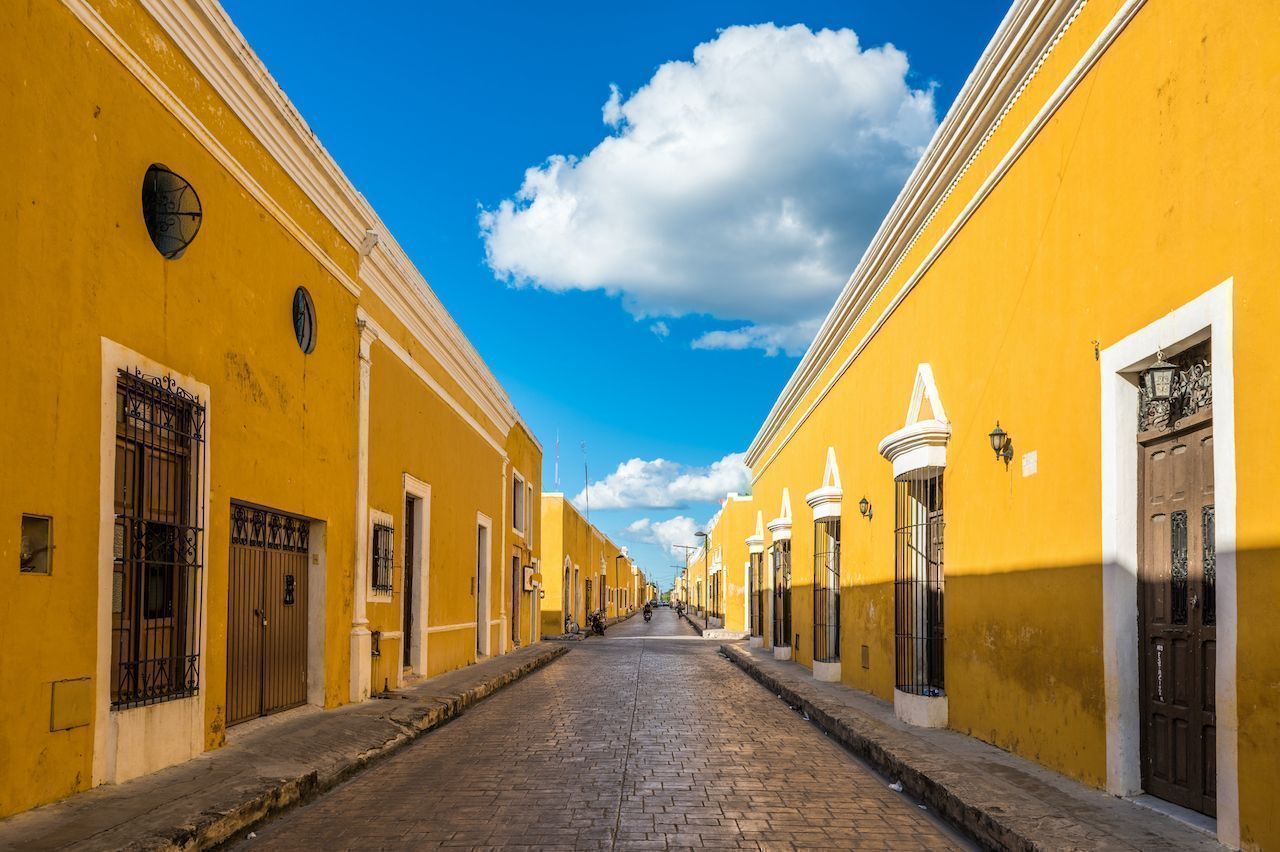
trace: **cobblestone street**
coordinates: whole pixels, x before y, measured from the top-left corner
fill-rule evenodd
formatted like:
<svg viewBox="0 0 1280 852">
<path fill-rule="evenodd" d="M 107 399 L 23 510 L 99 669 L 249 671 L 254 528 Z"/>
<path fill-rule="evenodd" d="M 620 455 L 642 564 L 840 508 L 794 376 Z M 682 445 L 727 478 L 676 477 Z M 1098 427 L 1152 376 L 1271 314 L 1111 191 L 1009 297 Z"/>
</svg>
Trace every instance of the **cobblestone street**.
<svg viewBox="0 0 1280 852">
<path fill-rule="evenodd" d="M 659 608 L 651 624 L 637 617 L 609 629 L 607 638 L 577 643 L 567 657 L 511 686 L 409 748 L 308 805 L 271 822 L 241 844 L 242 849 L 450 847 L 677 849 L 692 848 L 794 848 L 917 849 L 964 848 L 966 843 L 862 765 L 715 652 L 719 643 L 702 641 L 668 609 Z"/>
</svg>

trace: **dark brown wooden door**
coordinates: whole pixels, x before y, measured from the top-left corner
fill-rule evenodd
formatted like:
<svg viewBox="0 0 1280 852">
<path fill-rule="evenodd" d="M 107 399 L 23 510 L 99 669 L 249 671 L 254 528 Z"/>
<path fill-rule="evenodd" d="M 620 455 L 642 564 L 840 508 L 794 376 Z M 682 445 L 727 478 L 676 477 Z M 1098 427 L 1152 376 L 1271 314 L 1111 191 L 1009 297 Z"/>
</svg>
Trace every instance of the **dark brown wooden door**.
<svg viewBox="0 0 1280 852">
<path fill-rule="evenodd" d="M 227 702 L 227 725 L 301 705 L 306 702 L 307 674 L 307 589 L 309 521 L 249 506 L 233 505 L 229 572 Z"/>
<path fill-rule="evenodd" d="M 406 495 L 404 521 L 405 538 L 404 555 L 403 624 L 401 645 L 403 650 L 402 664 L 406 668 L 411 667 L 411 639 L 414 627 L 414 614 L 413 605 L 414 587 L 415 532 L 415 497 Z"/>
<path fill-rule="evenodd" d="M 1143 779 L 1145 791 L 1169 801 L 1213 816 L 1216 811 L 1216 727 L 1215 704 L 1216 622 L 1214 524 L 1213 443 L 1211 415 L 1207 411 L 1173 431 L 1157 435 L 1139 435 L 1142 464 L 1139 592 Z"/>
</svg>

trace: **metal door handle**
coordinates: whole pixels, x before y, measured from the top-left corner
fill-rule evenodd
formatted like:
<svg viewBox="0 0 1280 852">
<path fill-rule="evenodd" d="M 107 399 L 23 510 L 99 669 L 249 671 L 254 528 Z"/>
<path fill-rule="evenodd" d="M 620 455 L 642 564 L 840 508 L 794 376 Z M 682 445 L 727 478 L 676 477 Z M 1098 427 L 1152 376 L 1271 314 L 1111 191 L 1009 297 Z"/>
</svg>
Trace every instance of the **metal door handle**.
<svg viewBox="0 0 1280 852">
<path fill-rule="evenodd" d="M 1196 610 L 1199 606 L 1199 600 L 1198 595 L 1192 594 L 1190 600 L 1191 607 Z"/>
</svg>

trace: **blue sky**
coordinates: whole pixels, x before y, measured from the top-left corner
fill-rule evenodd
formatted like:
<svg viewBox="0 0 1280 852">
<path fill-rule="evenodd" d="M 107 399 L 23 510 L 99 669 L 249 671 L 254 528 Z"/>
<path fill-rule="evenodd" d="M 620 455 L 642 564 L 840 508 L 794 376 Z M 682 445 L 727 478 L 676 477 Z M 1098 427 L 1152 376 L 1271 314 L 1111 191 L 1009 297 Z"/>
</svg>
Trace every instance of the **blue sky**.
<svg viewBox="0 0 1280 852">
<path fill-rule="evenodd" d="M 544 489 L 553 490 L 556 434 L 560 435 L 561 489 L 574 496 L 583 489 L 583 441 L 593 481 L 614 474 L 592 493 L 592 519 L 665 583 L 675 559 L 662 543 L 680 539 L 715 512 L 714 489 L 735 477 L 724 457 L 745 449 L 928 135 L 949 105 L 1008 7 L 1004 2 L 807 2 L 380 4 L 375 11 L 329 0 L 223 0 L 232 18 L 336 160 L 382 216 L 509 393 L 545 447 Z"/>
</svg>

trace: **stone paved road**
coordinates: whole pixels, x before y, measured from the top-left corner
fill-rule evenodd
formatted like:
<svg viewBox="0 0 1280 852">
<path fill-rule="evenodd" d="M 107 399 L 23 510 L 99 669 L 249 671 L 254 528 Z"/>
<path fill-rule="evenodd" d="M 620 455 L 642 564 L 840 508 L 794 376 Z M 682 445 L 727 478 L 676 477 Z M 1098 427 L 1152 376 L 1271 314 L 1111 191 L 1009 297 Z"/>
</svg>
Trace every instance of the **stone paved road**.
<svg viewBox="0 0 1280 852">
<path fill-rule="evenodd" d="M 577 644 L 567 657 L 507 688 L 419 742 L 303 808 L 287 813 L 241 844 L 244 850 L 425 848 L 638 849 L 740 848 L 953 849 L 968 845 L 888 785 L 715 652 L 719 643 L 701 640 L 668 609 L 660 609 L 650 625 L 637 617 L 609 629 L 607 637 Z"/>
</svg>

